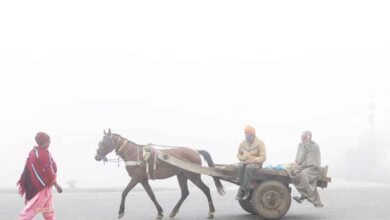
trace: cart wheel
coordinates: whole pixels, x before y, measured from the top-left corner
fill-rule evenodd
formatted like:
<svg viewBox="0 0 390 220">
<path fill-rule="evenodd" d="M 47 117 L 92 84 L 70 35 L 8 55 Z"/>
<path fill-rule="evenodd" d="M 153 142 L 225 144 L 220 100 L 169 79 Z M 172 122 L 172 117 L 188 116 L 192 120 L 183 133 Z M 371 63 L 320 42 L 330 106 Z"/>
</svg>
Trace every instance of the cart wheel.
<svg viewBox="0 0 390 220">
<path fill-rule="evenodd" d="M 244 209 L 247 212 L 251 214 L 257 214 L 255 210 L 253 208 L 251 202 L 251 197 L 247 198 L 249 199 L 243 200 L 239 200 L 239 204 L 243 210 Z"/>
<path fill-rule="evenodd" d="M 252 202 L 251 204 L 254 211 L 261 217 L 267 219 L 278 219 L 282 217 L 286 214 L 290 207 L 291 203 L 291 197 L 290 192 L 287 186 L 282 183 L 278 181 L 270 180 L 271 181 L 266 181 L 257 186 L 252 195 Z"/>
</svg>

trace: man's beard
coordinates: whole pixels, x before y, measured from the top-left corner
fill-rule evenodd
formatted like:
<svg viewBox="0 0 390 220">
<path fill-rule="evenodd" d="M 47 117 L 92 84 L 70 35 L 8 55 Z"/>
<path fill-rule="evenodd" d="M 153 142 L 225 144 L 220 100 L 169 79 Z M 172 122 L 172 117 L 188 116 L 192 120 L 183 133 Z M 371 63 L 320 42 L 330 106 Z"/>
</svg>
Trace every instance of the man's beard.
<svg viewBox="0 0 390 220">
<path fill-rule="evenodd" d="M 249 137 L 251 138 L 247 138 L 245 139 L 249 142 L 253 142 L 254 138 L 255 137 Z"/>
</svg>

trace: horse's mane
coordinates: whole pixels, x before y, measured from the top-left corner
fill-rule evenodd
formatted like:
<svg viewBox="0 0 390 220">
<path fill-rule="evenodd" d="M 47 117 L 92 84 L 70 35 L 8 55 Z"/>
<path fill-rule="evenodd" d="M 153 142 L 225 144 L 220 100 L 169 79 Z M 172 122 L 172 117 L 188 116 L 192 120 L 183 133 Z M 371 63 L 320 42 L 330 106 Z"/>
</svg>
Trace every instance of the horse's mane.
<svg viewBox="0 0 390 220">
<path fill-rule="evenodd" d="M 128 141 L 129 143 L 137 145 L 139 144 L 135 144 L 137 143 L 131 141 L 124 137 L 116 133 L 112 133 L 112 135 L 115 135 L 121 138 L 122 139 L 124 139 Z"/>
</svg>

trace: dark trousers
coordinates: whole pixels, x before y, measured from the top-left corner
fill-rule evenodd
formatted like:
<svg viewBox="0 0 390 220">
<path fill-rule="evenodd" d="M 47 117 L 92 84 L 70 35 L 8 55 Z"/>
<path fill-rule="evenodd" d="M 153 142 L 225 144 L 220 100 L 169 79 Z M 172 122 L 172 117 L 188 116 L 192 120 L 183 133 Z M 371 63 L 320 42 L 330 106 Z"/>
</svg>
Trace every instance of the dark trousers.
<svg viewBox="0 0 390 220">
<path fill-rule="evenodd" d="M 254 163 L 247 164 L 243 163 L 241 163 L 237 166 L 238 172 L 238 176 L 240 179 L 240 184 L 241 182 L 240 189 L 246 192 L 250 190 L 251 189 L 250 182 L 254 174 L 255 170 L 262 168 L 262 164 Z"/>
</svg>

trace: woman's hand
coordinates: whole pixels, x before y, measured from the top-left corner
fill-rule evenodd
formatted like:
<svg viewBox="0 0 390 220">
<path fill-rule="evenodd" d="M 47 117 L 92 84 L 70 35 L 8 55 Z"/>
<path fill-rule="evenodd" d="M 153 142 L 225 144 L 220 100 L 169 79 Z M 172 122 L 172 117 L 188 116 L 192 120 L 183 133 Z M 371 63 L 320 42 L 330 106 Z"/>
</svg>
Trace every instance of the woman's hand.
<svg viewBox="0 0 390 220">
<path fill-rule="evenodd" d="M 62 193 L 63 191 L 62 187 L 57 183 L 54 184 L 54 185 L 58 193 Z"/>
</svg>

